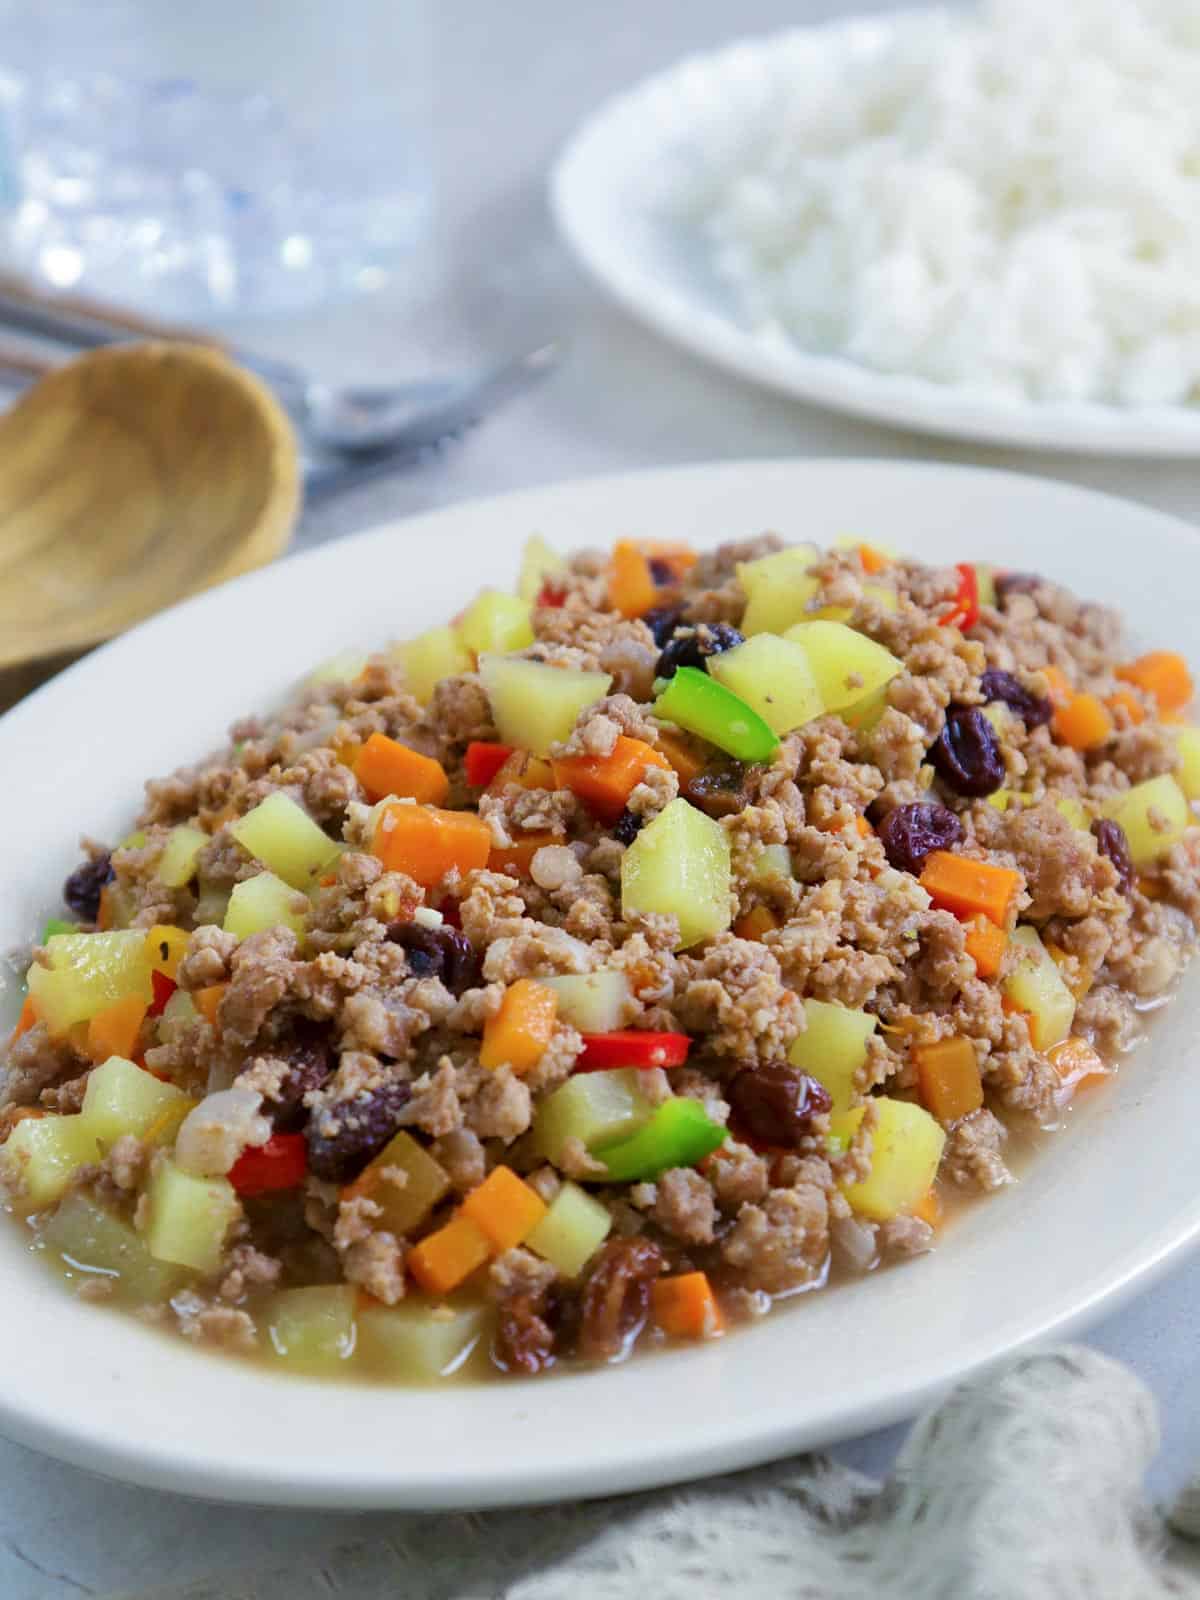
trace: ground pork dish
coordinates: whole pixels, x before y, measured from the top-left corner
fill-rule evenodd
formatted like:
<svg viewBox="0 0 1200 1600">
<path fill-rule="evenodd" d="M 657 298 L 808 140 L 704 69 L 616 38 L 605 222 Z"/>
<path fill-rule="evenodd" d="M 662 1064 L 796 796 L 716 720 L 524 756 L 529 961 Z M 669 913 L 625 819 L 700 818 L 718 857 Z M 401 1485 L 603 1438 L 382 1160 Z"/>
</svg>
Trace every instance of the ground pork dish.
<svg viewBox="0 0 1200 1600">
<path fill-rule="evenodd" d="M 793 1296 L 931 1249 L 951 1198 L 1007 1184 L 1006 1140 L 1055 1124 L 1077 1092 L 1098 1093 L 1190 956 L 1200 915 L 1200 732 L 1185 721 L 1193 685 L 1179 655 L 1127 649 L 1116 617 L 1036 575 L 968 564 L 934 569 L 863 543 L 823 550 L 766 536 L 708 551 L 628 541 L 564 559 L 532 539 L 514 593 L 484 591 L 453 621 L 379 652 L 326 663 L 281 713 L 235 725 L 228 748 L 146 786 L 145 808 L 119 844 L 91 842 L 63 889 L 66 909 L 28 954 L 24 1009 L 5 1051 L 0 1170 L 17 1224 L 81 1295 L 287 1369 L 425 1381 L 468 1370 L 530 1375 L 669 1342 L 709 1339 Z"/>
</svg>

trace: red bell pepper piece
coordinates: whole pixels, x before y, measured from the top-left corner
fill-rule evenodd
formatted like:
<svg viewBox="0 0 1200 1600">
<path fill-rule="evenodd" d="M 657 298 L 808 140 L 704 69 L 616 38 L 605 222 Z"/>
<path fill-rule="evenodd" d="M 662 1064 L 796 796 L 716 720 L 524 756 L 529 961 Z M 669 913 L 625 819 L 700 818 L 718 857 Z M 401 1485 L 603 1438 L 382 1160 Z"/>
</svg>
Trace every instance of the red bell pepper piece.
<svg viewBox="0 0 1200 1600">
<path fill-rule="evenodd" d="M 959 584 L 951 610 L 939 619 L 939 626 L 955 626 L 965 633 L 979 618 L 978 580 L 974 566 L 970 563 L 962 562 L 954 564 L 959 575 Z"/>
<path fill-rule="evenodd" d="M 690 1037 L 683 1033 L 624 1030 L 601 1034 L 583 1034 L 583 1049 L 575 1064 L 575 1071 L 598 1071 L 624 1067 L 642 1069 L 678 1067 L 687 1060 L 691 1043 Z"/>
<path fill-rule="evenodd" d="M 544 581 L 535 603 L 537 607 L 560 607 L 564 605 L 566 596 L 566 588 L 557 586 L 548 579 Z"/>
<path fill-rule="evenodd" d="M 304 1179 L 307 1169 L 307 1145 L 303 1134 L 275 1133 L 260 1147 L 246 1148 L 227 1175 L 237 1194 L 248 1196 L 298 1187 Z"/>
<path fill-rule="evenodd" d="M 152 969 L 151 980 L 153 1000 L 147 1012 L 151 1016 L 160 1016 L 169 1000 L 179 986 L 175 981 L 157 969 Z"/>
<path fill-rule="evenodd" d="M 465 769 L 467 781 L 472 787 L 486 788 L 513 752 L 513 748 L 496 742 L 473 741 L 468 744 L 465 756 Z"/>
</svg>

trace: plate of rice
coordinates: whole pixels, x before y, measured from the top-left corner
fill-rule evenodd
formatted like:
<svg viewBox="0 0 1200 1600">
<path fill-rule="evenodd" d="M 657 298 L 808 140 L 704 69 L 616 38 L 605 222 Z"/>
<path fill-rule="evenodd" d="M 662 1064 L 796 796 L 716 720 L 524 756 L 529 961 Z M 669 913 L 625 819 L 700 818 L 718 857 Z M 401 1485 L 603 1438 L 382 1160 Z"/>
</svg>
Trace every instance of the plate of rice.
<svg viewBox="0 0 1200 1600">
<path fill-rule="evenodd" d="M 1194 110 L 1200 46 L 1194 9 L 1180 0 L 1072 0 L 1054 8 L 996 0 L 975 12 L 913 11 L 788 31 L 687 59 L 602 106 L 569 140 L 550 181 L 559 228 L 585 267 L 623 306 L 659 332 L 735 374 L 832 409 L 942 435 L 1037 448 L 1150 456 L 1186 456 L 1200 447 L 1200 120 Z"/>
</svg>

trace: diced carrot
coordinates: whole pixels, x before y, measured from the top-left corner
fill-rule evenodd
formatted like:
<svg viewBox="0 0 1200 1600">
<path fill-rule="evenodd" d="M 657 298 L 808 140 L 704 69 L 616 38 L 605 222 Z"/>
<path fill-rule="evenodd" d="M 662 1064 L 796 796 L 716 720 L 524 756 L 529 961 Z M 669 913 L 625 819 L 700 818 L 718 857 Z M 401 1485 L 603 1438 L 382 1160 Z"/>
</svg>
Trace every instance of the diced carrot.
<svg viewBox="0 0 1200 1600">
<path fill-rule="evenodd" d="M 870 836 L 873 830 L 865 817 L 860 813 L 856 813 L 853 825 L 859 836 L 864 839 Z"/>
<path fill-rule="evenodd" d="M 557 1013 L 557 993 L 547 986 L 530 979 L 519 979 L 506 989 L 499 1011 L 485 1023 L 479 1060 L 482 1067 L 492 1070 L 506 1064 L 519 1076 L 533 1068 L 544 1054 L 553 1032 Z"/>
<path fill-rule="evenodd" d="M 679 736 L 661 729 L 658 734 L 658 745 L 679 778 L 681 785 L 689 782 L 703 770 L 704 762 Z"/>
<path fill-rule="evenodd" d="M 627 618 L 638 618 L 654 606 L 658 592 L 648 559 L 633 541 L 623 540 L 615 543 L 609 563 L 608 596 L 612 608 Z"/>
<path fill-rule="evenodd" d="M 1165 886 L 1159 881 L 1145 873 L 1140 873 L 1137 879 L 1137 887 L 1140 893 L 1151 901 L 1159 901 L 1165 897 Z"/>
<path fill-rule="evenodd" d="M 444 810 L 431 806 L 398 802 L 384 807 L 376 828 L 372 849 L 387 869 L 404 873 L 424 888 L 436 887 L 447 874 L 456 869 L 462 874 L 486 866 L 492 845 L 492 835 L 487 823 L 473 813 Z"/>
<path fill-rule="evenodd" d="M 1053 713 L 1052 728 L 1055 735 L 1061 742 L 1078 751 L 1090 750 L 1101 744 L 1111 736 L 1114 727 L 1112 715 L 1098 697 L 1089 693 L 1074 693 L 1065 705 L 1060 705 Z"/>
<path fill-rule="evenodd" d="M 1152 695 L 1161 711 L 1179 711 L 1191 701 L 1194 691 L 1193 681 L 1186 661 L 1179 653 L 1171 651 L 1153 651 L 1116 669 L 1116 678 L 1134 685 Z"/>
<path fill-rule="evenodd" d="M 1105 704 L 1114 717 L 1119 710 L 1124 710 L 1131 725 L 1138 726 L 1145 720 L 1146 713 L 1143 705 L 1131 691 L 1125 689 L 1116 691 L 1105 699 Z"/>
<path fill-rule="evenodd" d="M 1087 1082 L 1099 1080 L 1108 1076 L 1109 1072 L 1096 1050 L 1085 1040 L 1077 1036 L 1071 1036 L 1048 1051 L 1048 1058 L 1065 1085 L 1073 1089 Z"/>
<path fill-rule="evenodd" d="M 111 931 L 114 922 L 113 903 L 109 885 L 105 883 L 100 892 L 96 923 L 98 931 Z"/>
<path fill-rule="evenodd" d="M 1049 698 L 1053 706 L 1057 707 L 1067 704 L 1074 692 L 1073 687 L 1063 671 L 1055 665 L 1047 665 L 1040 670 L 1047 681 Z"/>
<path fill-rule="evenodd" d="M 89 1019 L 87 1037 L 87 1052 L 91 1060 L 98 1064 L 115 1055 L 129 1059 L 133 1054 L 147 1010 L 147 1003 L 138 995 L 126 995 Z"/>
<path fill-rule="evenodd" d="M 964 918 L 980 912 L 999 927 L 1003 927 L 1013 900 L 1020 889 L 1022 877 L 1016 870 L 974 860 L 946 851 L 933 851 L 927 857 L 919 881 L 938 908 L 948 910 Z"/>
<path fill-rule="evenodd" d="M 488 1238 L 470 1218 L 459 1213 L 441 1228 L 423 1238 L 410 1250 L 406 1259 L 406 1268 L 428 1294 L 439 1297 L 450 1293 L 485 1262 L 492 1253 Z"/>
<path fill-rule="evenodd" d="M 226 988 L 223 982 L 192 992 L 192 999 L 197 1011 L 215 1028 L 218 1024 L 218 1010 Z"/>
<path fill-rule="evenodd" d="M 916 1047 L 913 1052 L 921 1101 L 927 1110 L 941 1122 L 951 1122 L 968 1115 L 983 1105 L 983 1093 L 980 1072 L 975 1050 L 970 1040 L 960 1035 Z"/>
<path fill-rule="evenodd" d="M 172 980 L 176 979 L 179 965 L 186 950 L 190 935 L 187 931 L 174 925 L 156 924 L 146 932 L 146 952 L 153 970 L 161 973 Z"/>
<path fill-rule="evenodd" d="M 1077 1001 L 1081 1000 L 1091 987 L 1094 980 L 1094 973 L 1080 960 L 1049 939 L 1044 939 L 1045 948 L 1058 968 L 1063 979 Z"/>
<path fill-rule="evenodd" d="M 554 760 L 553 774 L 556 787 L 569 788 L 597 819 L 607 824 L 615 823 L 624 809 L 630 795 L 650 766 L 669 772 L 671 763 L 659 751 L 643 741 L 620 734 L 608 756 L 579 755 Z"/>
<path fill-rule="evenodd" d="M 966 920 L 965 928 L 965 945 L 967 953 L 975 963 L 977 975 L 982 978 L 994 977 L 1000 970 L 1008 941 L 1008 936 L 1002 927 L 998 926 L 982 913 L 977 913 Z"/>
<path fill-rule="evenodd" d="M 449 794 L 449 780 L 440 762 L 417 752 L 377 731 L 366 740 L 354 764 L 354 772 L 372 804 L 390 795 L 413 799 L 423 804 L 440 805 Z"/>
<path fill-rule="evenodd" d="M 856 546 L 864 572 L 868 575 L 875 575 L 884 571 L 891 563 L 889 558 L 885 553 L 866 543 L 861 543 Z"/>
<path fill-rule="evenodd" d="M 677 580 L 682 580 L 698 560 L 698 553 L 685 544 L 669 541 L 642 541 L 638 547 L 649 560 L 665 563 L 671 570 L 673 577 Z"/>
<path fill-rule="evenodd" d="M 739 918 L 733 925 L 732 931 L 736 937 L 759 942 L 765 933 L 779 928 L 781 924 L 777 916 L 767 906 L 759 904 Z"/>
<path fill-rule="evenodd" d="M 912 1214 L 936 1230 L 940 1226 L 942 1219 L 942 1207 L 940 1198 L 935 1187 L 931 1187 L 913 1209 Z"/>
<path fill-rule="evenodd" d="M 670 1336 L 678 1338 L 703 1339 L 720 1334 L 724 1325 L 720 1309 L 706 1274 L 698 1271 L 655 1280 L 651 1291 L 654 1316 L 659 1327 Z"/>
<path fill-rule="evenodd" d="M 33 997 L 27 994 L 24 1000 L 18 1020 L 9 1041 L 10 1047 L 19 1038 L 33 1027 L 38 1020 Z"/>
<path fill-rule="evenodd" d="M 461 1214 L 469 1218 L 487 1237 L 495 1253 L 500 1254 L 521 1244 L 546 1213 L 547 1206 L 535 1190 L 506 1166 L 496 1166 L 481 1185 L 467 1195 L 461 1206 Z"/>
<path fill-rule="evenodd" d="M 493 847 L 488 863 L 491 870 L 523 878 L 530 876 L 532 858 L 543 846 L 564 844 L 562 836 L 543 831 L 518 836 L 512 845 L 503 847 Z"/>
</svg>

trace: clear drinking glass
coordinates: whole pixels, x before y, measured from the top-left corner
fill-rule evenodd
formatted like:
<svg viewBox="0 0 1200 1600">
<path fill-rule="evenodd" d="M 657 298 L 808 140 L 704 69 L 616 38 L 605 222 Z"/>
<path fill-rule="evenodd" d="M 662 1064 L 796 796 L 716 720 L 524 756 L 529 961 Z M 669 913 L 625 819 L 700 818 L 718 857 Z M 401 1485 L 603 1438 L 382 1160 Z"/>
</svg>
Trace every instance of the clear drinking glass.
<svg viewBox="0 0 1200 1600">
<path fill-rule="evenodd" d="M 120 0 L 0 0 L 0 264 L 49 285 L 167 315 L 200 318 L 293 311 L 383 285 L 402 269 L 423 238 L 430 203 L 426 0 Z"/>
</svg>

